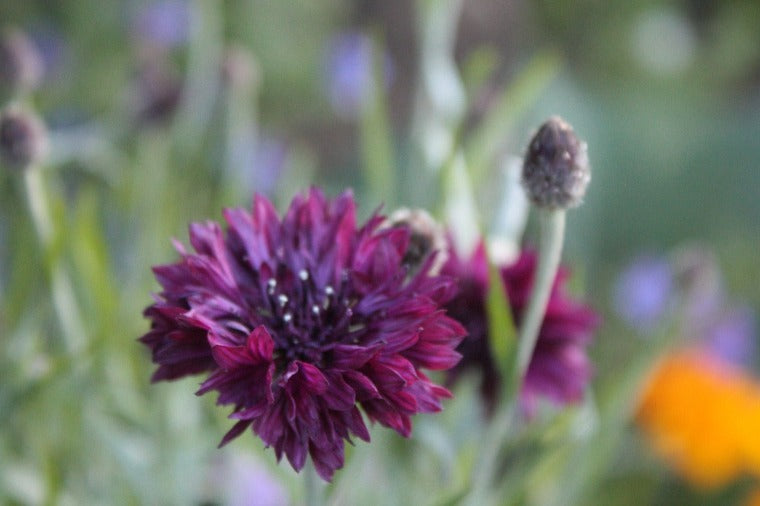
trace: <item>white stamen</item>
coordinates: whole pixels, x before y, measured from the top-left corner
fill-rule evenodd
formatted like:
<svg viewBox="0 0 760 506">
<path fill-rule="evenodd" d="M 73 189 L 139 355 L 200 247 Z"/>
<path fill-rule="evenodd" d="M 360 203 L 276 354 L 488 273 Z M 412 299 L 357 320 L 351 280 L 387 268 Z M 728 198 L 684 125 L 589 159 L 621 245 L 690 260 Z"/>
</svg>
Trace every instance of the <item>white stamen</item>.
<svg viewBox="0 0 760 506">
<path fill-rule="evenodd" d="M 328 285 L 327 285 L 324 290 L 324 291 L 327 296 L 331 296 L 334 295 L 334 290 L 332 286 Z"/>
<path fill-rule="evenodd" d="M 312 308 L 312 312 L 316 315 L 318 315 L 320 313 L 320 309 L 317 305 L 313 305 Z"/>
<path fill-rule="evenodd" d="M 299 271 L 298 275 L 301 280 L 304 281 L 308 280 L 309 276 L 308 272 L 304 269 L 303 269 Z"/>
<path fill-rule="evenodd" d="M 292 314 L 290 313 L 285 313 L 282 318 L 284 319 L 282 320 L 286 323 L 290 322 L 292 319 Z"/>
<path fill-rule="evenodd" d="M 288 298 L 286 295 L 282 294 L 281 293 L 278 297 L 278 302 L 279 300 L 280 305 L 284 307 L 287 303 L 288 302 Z"/>
</svg>

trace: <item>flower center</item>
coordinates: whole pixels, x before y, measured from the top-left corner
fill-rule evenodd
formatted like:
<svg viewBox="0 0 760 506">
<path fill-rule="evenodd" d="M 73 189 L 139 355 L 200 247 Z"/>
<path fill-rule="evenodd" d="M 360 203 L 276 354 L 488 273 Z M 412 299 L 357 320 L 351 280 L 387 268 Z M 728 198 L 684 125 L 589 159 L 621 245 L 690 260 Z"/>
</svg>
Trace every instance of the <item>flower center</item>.
<svg viewBox="0 0 760 506">
<path fill-rule="evenodd" d="M 354 313 L 352 308 L 356 301 L 351 296 L 347 273 L 342 278 L 340 286 L 336 287 L 330 285 L 318 286 L 310 272 L 304 268 L 295 273 L 288 271 L 281 275 L 267 279 L 263 306 L 259 311 L 269 329 L 275 344 L 275 363 L 278 370 L 283 370 L 292 360 L 300 360 L 320 366 L 324 365 L 324 354 L 336 344 L 352 341 L 363 326 L 356 325 L 352 320 Z"/>
</svg>

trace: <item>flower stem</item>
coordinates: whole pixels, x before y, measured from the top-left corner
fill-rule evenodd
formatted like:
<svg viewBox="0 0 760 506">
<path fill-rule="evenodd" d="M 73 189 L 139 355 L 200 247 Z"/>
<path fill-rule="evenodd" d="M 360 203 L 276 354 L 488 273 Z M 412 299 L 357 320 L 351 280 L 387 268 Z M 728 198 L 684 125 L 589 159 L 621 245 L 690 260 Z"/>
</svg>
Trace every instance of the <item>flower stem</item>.
<svg viewBox="0 0 760 506">
<path fill-rule="evenodd" d="M 466 504 L 474 506 L 486 504 L 490 486 L 497 471 L 499 452 L 519 412 L 519 393 L 532 356 L 549 299 L 559 263 L 564 239 L 565 213 L 563 209 L 554 210 L 538 209 L 540 232 L 538 264 L 528 305 L 523 316 L 518 339 L 517 358 L 513 376 L 508 384 L 504 403 L 489 424 L 483 439 L 480 455 L 480 460 L 474 471 L 472 488 Z"/>
<path fill-rule="evenodd" d="M 24 185 L 30 214 L 43 254 L 48 273 L 52 300 L 55 312 L 60 324 L 66 346 L 69 352 L 79 351 L 83 347 L 85 334 L 79 310 L 70 278 L 55 250 L 55 237 L 52 216 L 48 203 L 42 174 L 38 167 L 29 167 L 24 172 Z"/>
<path fill-rule="evenodd" d="M 499 452 L 513 422 L 515 410 L 515 402 L 503 406 L 490 421 L 482 441 L 479 461 L 474 468 L 472 480 L 472 487 L 465 503 L 469 506 L 480 506 L 487 504 L 488 488 L 492 482 L 492 478 L 496 471 Z"/>
<path fill-rule="evenodd" d="M 305 504 L 308 506 L 323 506 L 325 503 L 318 476 L 315 468 L 313 464 L 309 462 L 305 467 Z"/>
<path fill-rule="evenodd" d="M 537 209 L 539 216 L 540 235 L 538 261 L 531 294 L 528 304 L 523 316 L 518 339 L 517 364 L 515 371 L 514 386 L 518 392 L 525 377 L 536 343 L 559 265 L 564 240 L 565 220 L 566 213 L 564 209 Z"/>
</svg>

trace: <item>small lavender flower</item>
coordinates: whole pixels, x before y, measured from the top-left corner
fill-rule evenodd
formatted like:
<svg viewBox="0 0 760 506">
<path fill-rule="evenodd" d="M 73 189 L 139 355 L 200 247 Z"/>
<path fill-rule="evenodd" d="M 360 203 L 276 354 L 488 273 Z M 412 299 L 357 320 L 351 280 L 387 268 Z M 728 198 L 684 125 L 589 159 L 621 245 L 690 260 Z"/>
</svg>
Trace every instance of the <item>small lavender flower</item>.
<svg viewBox="0 0 760 506">
<path fill-rule="evenodd" d="M 327 71 L 328 89 L 330 103 L 338 114 L 345 116 L 354 116 L 366 100 L 372 83 L 372 40 L 359 33 L 344 33 L 334 37 L 329 44 L 326 67 Z"/>
<path fill-rule="evenodd" d="M 637 258 L 621 273 L 616 282 L 614 290 L 614 307 L 617 314 L 630 325 L 643 332 L 652 331 L 662 318 L 674 293 L 672 268 L 665 258 L 649 255 Z"/>
<path fill-rule="evenodd" d="M 713 354 L 730 363 L 748 368 L 752 368 L 757 352 L 757 324 L 754 312 L 748 306 L 738 306 L 726 310 L 716 320 L 708 331 L 706 338 L 707 347 Z"/>
<path fill-rule="evenodd" d="M 253 503 L 257 506 L 282 506 L 290 503 L 286 489 L 278 480 L 258 459 L 246 454 L 230 453 L 216 460 L 213 464 L 209 478 L 210 487 L 219 498 L 223 499 L 223 504 L 230 506 L 249 506 Z"/>
<path fill-rule="evenodd" d="M 344 32 L 333 37 L 328 46 L 326 61 L 326 77 L 328 97 L 331 105 L 338 115 L 349 118 L 357 116 L 363 106 L 370 97 L 373 84 L 373 53 L 374 49 L 372 39 L 358 32 Z M 392 79 L 392 67 L 390 59 L 386 57 L 384 64 L 384 85 L 388 85 Z"/>
<path fill-rule="evenodd" d="M 259 139 L 255 146 L 255 150 L 252 157 L 254 161 L 251 165 L 256 170 L 252 170 L 253 180 L 253 184 L 257 191 L 265 195 L 270 195 L 274 193 L 277 183 L 281 176 L 288 160 L 288 146 L 285 141 L 277 137 L 270 135 L 263 135 Z"/>
<path fill-rule="evenodd" d="M 454 296 L 455 284 L 450 278 L 430 275 L 431 259 L 411 278 L 401 262 L 409 245 L 409 230 L 403 227 L 379 228 L 385 217 L 376 215 L 357 229 L 355 203 L 348 192 L 330 202 L 314 188 L 305 196 L 297 196 L 281 220 L 267 199 L 256 196 L 252 213 L 241 209 L 225 210 L 226 232 L 214 222 L 192 224 L 190 230 L 191 253 L 177 243 L 181 261 L 153 268 L 162 290 L 145 314 L 152 322 L 152 329 L 140 340 L 150 348 L 157 368 L 152 381 L 169 380 L 201 372 L 210 372 L 197 394 L 218 391 L 218 404 L 233 405 L 231 418 L 238 421 L 222 440 L 222 446 L 250 427 L 280 458 L 284 453 L 295 470 L 300 470 L 309 454 L 319 474 L 327 481 L 344 462 L 344 442 L 355 436 L 366 441 L 370 438 L 358 406 L 363 409 L 368 418 L 409 437 L 412 414 L 440 411 L 442 398 L 450 397 L 448 390 L 431 382 L 421 369 L 445 370 L 454 366 L 461 356 L 454 350 L 466 333 L 459 323 L 445 315 L 442 306 Z"/>
<path fill-rule="evenodd" d="M 567 404 L 581 401 L 591 374 L 591 367 L 585 350 L 600 319 L 591 308 L 570 298 L 564 287 L 569 272 L 561 268 L 552 288 L 548 305 L 521 392 L 521 402 L 527 414 L 533 413 L 539 398 L 546 398 L 558 404 Z M 481 390 L 488 410 L 492 410 L 501 381 L 498 368 L 490 349 L 485 301 L 488 288 L 488 267 L 485 246 L 481 241 L 469 259 L 460 258 L 453 249 L 442 273 L 457 278 L 459 285 L 459 295 L 446 305 L 447 311 L 464 325 L 469 334 L 458 349 L 464 358 L 448 375 L 451 382 L 466 369 L 474 369 L 482 373 Z M 506 289 L 512 315 L 518 327 L 531 292 L 536 266 L 536 254 L 525 250 L 514 263 L 499 268 Z"/>
<path fill-rule="evenodd" d="M 165 49 L 170 49 L 184 44 L 188 38 L 190 27 L 190 7 L 187 0 L 160 0 L 148 4 L 137 13 L 133 21 L 133 32 L 139 41 L 153 47 Z"/>
</svg>

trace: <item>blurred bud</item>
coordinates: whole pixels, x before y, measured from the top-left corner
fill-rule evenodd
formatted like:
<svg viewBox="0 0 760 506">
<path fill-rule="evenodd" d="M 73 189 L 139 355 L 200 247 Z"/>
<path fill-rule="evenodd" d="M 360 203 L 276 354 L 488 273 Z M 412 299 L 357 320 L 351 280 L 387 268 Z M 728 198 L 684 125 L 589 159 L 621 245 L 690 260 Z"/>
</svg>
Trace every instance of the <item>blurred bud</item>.
<svg viewBox="0 0 760 506">
<path fill-rule="evenodd" d="M 680 248 L 674 255 L 674 275 L 677 286 L 683 295 L 685 310 L 693 327 L 698 328 L 706 326 L 725 303 L 726 295 L 724 290 L 722 273 L 717 259 L 711 249 L 698 245 L 688 245 Z"/>
<path fill-rule="evenodd" d="M 422 265 L 430 254 L 436 253 L 436 258 L 430 272 L 431 276 L 437 274 L 448 258 L 448 243 L 443 227 L 430 216 L 426 211 L 419 209 L 400 208 L 392 213 L 388 218 L 386 224 L 388 226 L 406 226 L 410 231 L 409 245 L 402 261 L 413 270 Z"/>
<path fill-rule="evenodd" d="M 0 113 L 0 160 L 4 166 L 17 170 L 23 170 L 32 165 L 39 163 L 44 157 L 47 151 L 47 132 L 44 124 L 36 115 L 21 110 L 15 106 L 10 106 Z"/>
<path fill-rule="evenodd" d="M 44 68 L 42 56 L 33 41 L 22 31 L 14 28 L 4 29 L 0 37 L 0 88 L 3 96 L 7 97 L 20 92 L 32 91 L 38 87 L 42 79 Z"/>
<path fill-rule="evenodd" d="M 226 49 L 223 59 L 221 69 L 221 77 L 224 84 L 229 87 L 249 91 L 258 88 L 261 82 L 261 71 L 258 63 L 252 52 L 242 45 L 232 45 Z"/>
<path fill-rule="evenodd" d="M 530 142 L 523 163 L 522 181 L 529 198 L 536 206 L 552 209 L 564 209 L 578 206 L 582 202 L 587 186 L 590 181 L 590 168 L 587 153 L 587 145 L 577 137 L 570 125 L 560 118 L 555 116 L 548 119 L 539 129 Z"/>
<path fill-rule="evenodd" d="M 182 81 L 176 70 L 169 59 L 156 55 L 143 57 L 134 86 L 133 105 L 137 118 L 138 123 L 142 125 L 161 124 L 168 122 L 173 116 L 179 104 L 182 91 Z"/>
</svg>

